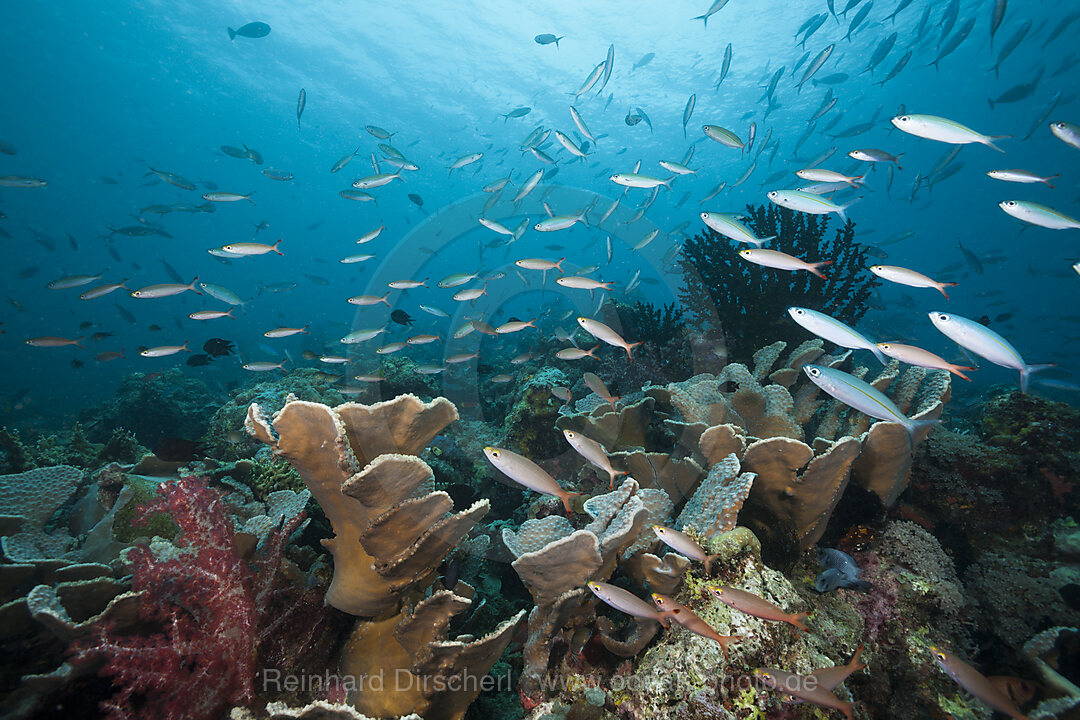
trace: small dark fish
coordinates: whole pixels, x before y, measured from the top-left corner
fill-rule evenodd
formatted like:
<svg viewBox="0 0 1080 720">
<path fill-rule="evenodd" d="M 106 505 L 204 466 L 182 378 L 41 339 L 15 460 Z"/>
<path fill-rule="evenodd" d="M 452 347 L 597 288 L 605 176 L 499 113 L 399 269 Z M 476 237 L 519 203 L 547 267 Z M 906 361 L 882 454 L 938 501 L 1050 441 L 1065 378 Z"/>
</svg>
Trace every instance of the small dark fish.
<svg viewBox="0 0 1080 720">
<path fill-rule="evenodd" d="M 164 329 L 159 325 L 155 324 L 151 324 L 148 328 L 149 331 L 154 332 L 158 332 L 160 331 Z"/>
<path fill-rule="evenodd" d="M 235 30 L 230 27 L 226 29 L 231 40 L 238 36 L 255 39 L 265 37 L 270 33 L 271 29 L 268 24 L 261 22 L 250 22 Z"/>
<path fill-rule="evenodd" d="M 182 284 L 186 283 L 184 279 L 173 266 L 164 260 L 160 260 L 167 274 L 174 283 Z"/>
<path fill-rule="evenodd" d="M 440 569 L 442 574 L 442 583 L 446 589 L 452 591 L 456 585 L 460 574 L 460 562 L 456 557 L 452 557 L 444 561 Z"/>
<path fill-rule="evenodd" d="M 414 320 L 405 310 L 398 309 L 391 312 L 391 320 L 398 324 L 411 326 Z"/>
<path fill-rule="evenodd" d="M 298 131 L 301 129 L 300 120 L 306 106 L 306 90 L 302 87 L 299 92 L 296 112 Z"/>
<path fill-rule="evenodd" d="M 418 207 L 422 208 L 424 203 L 423 199 L 418 194 L 412 193 L 408 193 L 408 199 L 412 202 Z"/>
<path fill-rule="evenodd" d="M 91 321 L 84 321 L 79 324 L 79 330 L 85 330 L 95 325 L 95 323 Z"/>
<path fill-rule="evenodd" d="M 549 250 L 554 251 L 558 251 L 563 249 L 562 245 L 553 244 L 555 245 L 548 245 L 544 247 Z"/>
<path fill-rule="evenodd" d="M 977 322 L 984 326 L 988 326 L 990 324 L 990 320 L 989 316 L 985 314 L 978 318 Z"/>
<path fill-rule="evenodd" d="M 556 36 L 550 33 L 543 33 L 535 36 L 534 40 L 537 44 L 542 45 L 556 44 L 557 48 L 559 47 L 558 42 L 566 36 Z"/>
<path fill-rule="evenodd" d="M 633 71 L 640 67 L 643 67 L 652 61 L 655 57 L 655 53 L 651 52 L 641 57 L 638 61 L 634 63 L 632 67 L 632 71 Z"/>
<path fill-rule="evenodd" d="M 78 243 L 74 236 L 69 233 L 68 232 L 67 236 L 71 249 L 77 251 L 79 247 Z"/>
<path fill-rule="evenodd" d="M 153 454 L 160 459 L 169 462 L 188 462 L 196 460 L 203 455 L 201 443 L 175 437 L 166 437 L 159 441 L 152 449 Z"/>
<path fill-rule="evenodd" d="M 91 335 L 90 339 L 94 342 L 101 342 L 115 334 L 111 332 L 96 332 Z"/>
<path fill-rule="evenodd" d="M 982 275 L 984 271 L 981 261 L 975 253 L 963 247 L 961 242 L 958 238 L 958 246 L 962 253 L 965 261 L 971 270 L 977 274 Z"/>
<path fill-rule="evenodd" d="M 863 592 L 867 592 L 871 589 L 872 585 L 865 581 L 856 579 L 852 580 L 836 569 L 828 569 L 823 571 L 816 577 L 814 585 L 815 589 L 819 592 L 824 593 L 833 591 L 839 588 L 848 588 Z"/>
<path fill-rule="evenodd" d="M 632 115 L 630 110 L 624 118 L 624 123 L 628 126 L 632 126 L 636 125 L 641 122 L 642 118 L 640 115 Z"/>
<path fill-rule="evenodd" d="M 204 354 L 196 354 L 189 357 L 186 362 L 187 365 L 195 367 L 208 365 L 213 359 L 211 356 Z"/>
<path fill-rule="evenodd" d="M 305 273 L 305 277 L 306 277 L 314 284 L 320 286 L 328 286 L 331 284 L 329 280 L 320 276 L 308 274 Z"/>
<path fill-rule="evenodd" d="M 206 189 L 211 191 L 215 191 L 219 190 L 218 184 L 212 181 L 206 180 L 201 180 L 200 182 Z"/>
<path fill-rule="evenodd" d="M 310 350 L 304 350 L 301 354 L 302 358 L 309 361 L 318 359 L 320 354 Z"/>
<path fill-rule="evenodd" d="M 818 562 L 824 570 L 817 577 L 815 581 L 815 589 L 819 592 L 829 592 L 841 587 L 853 589 L 862 592 L 868 592 L 872 587 L 871 583 L 859 579 L 860 569 L 854 559 L 848 554 L 836 549 L 828 548 L 817 548 Z"/>
<path fill-rule="evenodd" d="M 509 119 L 514 119 L 523 117 L 527 115 L 531 112 L 531 107 L 522 106 L 514 109 L 507 113 L 502 115 L 504 118 L 504 122 Z"/>
<path fill-rule="evenodd" d="M 1011 312 L 1006 312 L 996 316 L 994 319 L 994 322 L 1004 322 L 1012 318 L 1015 313 Z"/>
<path fill-rule="evenodd" d="M 72 360 L 70 364 L 73 369 L 80 369 L 85 367 L 85 363 L 77 358 Z"/>
<path fill-rule="evenodd" d="M 118 314 L 126 321 L 130 323 L 135 323 L 136 319 L 134 315 L 129 311 L 118 304 L 114 303 L 114 307 L 116 307 Z"/>
<path fill-rule="evenodd" d="M 100 179 L 102 184 L 109 185 L 117 185 L 118 181 L 110 177 L 106 176 L 102 176 Z"/>
<path fill-rule="evenodd" d="M 22 280 L 28 279 L 38 274 L 39 268 L 35 266 L 29 266 L 22 269 L 18 274 L 18 278 Z"/>
<path fill-rule="evenodd" d="M 218 338 L 213 338 L 204 343 L 202 350 L 213 357 L 226 356 L 232 354 L 235 349 L 235 345 L 230 341 Z"/>
<path fill-rule="evenodd" d="M 221 151 L 227 155 L 239 159 L 247 159 L 247 151 L 235 147 L 225 145 L 220 147 Z"/>
<path fill-rule="evenodd" d="M 317 229 L 323 225 L 325 221 L 321 220 L 311 224 L 306 228 L 309 232 Z"/>
<path fill-rule="evenodd" d="M 866 251 L 868 255 L 878 258 L 883 259 L 887 259 L 889 255 L 885 251 L 878 247 L 874 246 L 866 246 Z"/>
</svg>

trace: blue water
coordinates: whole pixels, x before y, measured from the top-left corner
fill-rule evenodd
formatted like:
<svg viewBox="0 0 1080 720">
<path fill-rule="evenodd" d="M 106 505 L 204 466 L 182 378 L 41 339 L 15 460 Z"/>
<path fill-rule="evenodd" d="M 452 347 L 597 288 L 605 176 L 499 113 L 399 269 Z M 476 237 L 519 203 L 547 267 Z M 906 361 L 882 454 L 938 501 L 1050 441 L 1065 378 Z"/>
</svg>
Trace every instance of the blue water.
<svg viewBox="0 0 1080 720">
<path fill-rule="evenodd" d="M 1077 231 L 1028 228 L 995 207 L 1003 199 L 1032 199 L 1074 216 L 1080 211 L 1077 170 L 1080 152 L 1052 136 L 1044 122 L 1027 141 L 1021 139 L 1056 92 L 1062 95 L 1050 120 L 1080 121 L 1075 47 L 1080 20 L 1046 43 L 1067 10 L 1059 3 L 1013 0 L 990 50 L 991 1 L 961 3 L 956 29 L 975 17 L 971 35 L 934 69 L 945 3 L 917 0 L 890 22 L 893 3 L 879 0 L 850 42 L 842 39 L 859 7 L 837 23 L 830 17 L 801 50 L 792 38 L 824 1 L 733 0 L 704 26 L 702 2 L 387 3 L 183 2 L 16 3 L 2 10 L 0 43 L 7 61 L 0 77 L 0 137 L 18 152 L 0 156 L 0 174 L 46 178 L 45 189 L 0 188 L 5 303 L 0 350 L 7 413 L 20 423 L 109 398 L 123 376 L 177 366 L 218 386 L 252 379 L 236 359 L 188 369 L 185 353 L 156 359 L 138 357 L 137 347 L 189 343 L 195 351 L 211 336 L 234 340 L 244 362 L 300 357 L 300 351 L 345 352 L 335 341 L 353 329 L 384 325 L 388 307 L 355 308 L 347 296 L 385 293 L 387 280 L 437 280 L 453 272 L 507 272 L 475 306 L 451 301 L 452 290 L 392 291 L 390 301 L 418 319 L 412 330 L 398 326 L 361 347 L 352 372 L 374 371 L 377 345 L 422 332 L 447 334 L 476 314 L 495 326 L 513 315 L 528 320 L 555 303 L 544 332 L 597 308 L 587 292 L 565 289 L 524 270 L 532 285 L 524 288 L 511 263 L 519 258 L 567 258 L 567 268 L 601 264 L 594 276 L 615 282 L 619 298 L 638 269 L 644 281 L 628 299 L 670 302 L 681 280 L 661 259 L 684 235 L 666 233 L 686 221 L 691 235 L 701 231 L 700 210 L 739 211 L 748 203 L 767 203 L 766 190 L 803 184 L 793 174 L 766 187 L 763 179 L 783 169 L 793 172 L 833 145 L 839 149 L 823 168 L 868 171 L 844 156 L 852 148 L 877 147 L 905 155 L 888 194 L 884 166 L 869 174 L 863 199 L 850 210 L 860 240 L 870 245 L 909 229 L 916 234 L 885 249 L 888 262 L 959 283 L 948 302 L 934 291 L 885 285 L 879 294 L 886 310 L 871 310 L 859 326 L 877 339 L 908 339 L 957 361 L 963 358 L 929 323 L 925 312 L 944 309 L 969 317 L 1013 315 L 990 325 L 1011 340 L 1028 362 L 1056 362 L 1058 381 L 1076 382 L 1078 326 Z M 657 160 L 682 160 L 693 142 L 692 175 L 677 178 L 635 225 L 621 225 L 650 191 L 633 189 L 603 229 L 581 227 L 550 233 L 527 232 L 513 246 L 478 252 L 478 245 L 500 237 L 475 222 L 485 199 L 481 186 L 513 172 L 513 181 L 490 216 L 509 226 L 541 220 L 543 192 L 556 214 L 573 214 L 599 194 L 595 219 L 622 193 L 607 177 L 642 161 L 642 173 L 666 177 Z M 77 298 L 86 288 L 49 291 L 44 284 L 64 275 L 97 274 L 132 288 L 171 281 L 164 260 L 187 282 L 196 275 L 252 300 L 230 318 L 202 323 L 186 318 L 191 311 L 228 306 L 192 293 L 156 300 L 133 300 L 122 291 L 88 302 Z M 979 144 L 962 148 L 963 170 L 908 202 L 913 181 L 952 147 L 896 132 L 888 120 L 902 110 L 951 118 L 986 134 L 1008 134 L 1001 154 Z M 567 108 L 575 104 L 598 141 L 584 164 L 548 139 L 560 172 L 514 211 L 507 201 L 541 164 L 518 146 L 539 123 L 579 140 Z M 750 180 L 703 205 L 698 203 L 720 180 L 737 181 L 753 159 L 702 137 L 701 124 L 723 125 L 745 138 L 750 121 L 781 144 L 773 162 L 762 152 Z M 371 154 L 391 173 L 366 124 L 393 131 L 392 143 L 421 169 L 372 192 L 378 204 L 339 198 L 352 180 L 372 173 Z M 832 87 L 840 100 L 793 159 L 791 152 L 828 87 L 808 83 L 797 93 L 794 63 L 834 42 L 837 47 L 815 79 L 843 71 L 852 77 Z M 140 214 L 140 207 L 202 202 L 208 181 L 224 192 L 253 193 L 255 203 L 217 203 L 213 214 Z M 206 251 L 230 242 L 249 242 L 262 220 L 270 224 L 255 240 L 281 243 L 283 253 L 220 262 Z M 996 182 L 983 173 L 1002 167 L 1059 175 L 1054 188 Z M 604 92 L 571 96 L 611 46 L 615 48 L 613 72 Z M 990 110 L 986 99 L 1033 78 L 1042 65 L 1047 71 L 1031 97 Z M 407 352 L 426 361 L 476 348 L 480 335 Z M 1028 19 L 1033 29 L 996 75 L 990 70 L 1003 43 Z M 137 225 L 140 217 L 174 237 L 111 237 L 105 228 Z M 86 348 L 28 348 L 23 341 L 34 336 L 87 337 Z M 267 38 L 230 40 L 225 28 L 259 20 L 272 26 Z M 985 273 L 940 270 L 962 260 L 957 240 L 985 260 Z M 873 73 L 860 74 L 879 41 L 896 30 L 898 43 Z M 974 386 L 1015 383 L 1015 373 L 983 363 Z M 189 192 L 146 176 L 147 165 L 191 179 L 198 188 Z M 831 133 L 877 118 L 872 131 L 835 141 L 820 131 L 842 112 Z M 311 334 L 277 341 L 261 337 L 273 327 L 311 324 Z M 226 156 L 219 146 L 244 144 L 261 152 L 265 165 Z M 767 119 L 763 88 L 779 67 L 786 68 Z M 914 56 L 898 78 L 875 85 L 909 48 Z M 734 46 L 729 76 L 714 90 L 726 44 Z M 483 161 L 447 174 L 455 158 L 483 151 Z M 488 339 L 481 358 L 499 359 L 516 354 Z M 368 264 L 342 265 L 339 258 L 361 251 L 377 254 Z M 629 249 L 654 227 L 665 231 L 640 253 Z M 684 139 L 682 111 L 692 92 L 698 101 Z M 342 172 L 330 175 L 331 164 L 359 146 L 359 153 Z M 259 172 L 266 167 L 293 173 L 295 180 L 278 183 Z M 95 354 L 124 348 L 126 359 L 97 364 Z M 353 240 L 382 224 L 387 230 L 365 247 Z M 934 8 L 922 41 L 914 33 L 926 6 Z M 417 309 L 430 303 L 455 315 L 444 321 Z M 534 43 L 535 34 L 566 35 L 557 46 Z M 295 103 L 302 87 L 308 102 L 298 130 Z M 258 292 L 261 285 L 295 282 L 285 293 Z M 623 122 L 638 107 L 654 124 Z M 502 119 L 519 105 L 533 108 L 523 119 Z M 605 264 L 605 235 L 616 244 L 613 262 Z M 115 303 L 135 314 L 134 324 L 122 319 Z M 97 331 L 113 332 L 105 342 L 88 340 Z M 22 268 L 38 268 L 37 275 L 19 280 Z M 1050 393 L 1076 400 L 1069 388 Z M 648 52 L 654 60 L 631 69 Z"/>
</svg>

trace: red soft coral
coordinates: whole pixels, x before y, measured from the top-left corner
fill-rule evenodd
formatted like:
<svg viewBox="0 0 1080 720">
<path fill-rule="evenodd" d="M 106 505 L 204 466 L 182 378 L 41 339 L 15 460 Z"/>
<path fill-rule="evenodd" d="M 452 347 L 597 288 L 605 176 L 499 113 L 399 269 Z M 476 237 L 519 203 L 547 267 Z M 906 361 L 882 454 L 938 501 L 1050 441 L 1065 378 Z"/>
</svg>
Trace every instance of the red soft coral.
<svg viewBox="0 0 1080 720">
<path fill-rule="evenodd" d="M 145 546 L 130 551 L 133 590 L 142 592 L 140 618 L 163 629 L 159 634 L 118 636 L 98 627 L 94 643 L 74 646 L 73 661 L 106 658 L 101 674 L 111 678 L 120 691 L 102 706 L 111 719 L 120 720 L 137 717 L 152 720 L 185 720 L 220 717 L 230 706 L 250 704 L 254 697 L 258 629 L 266 619 L 261 617 L 273 587 L 284 543 L 302 518 L 292 518 L 262 543 L 257 574 L 235 552 L 232 523 L 220 494 L 198 479 L 188 478 L 162 485 L 158 499 L 138 509 L 137 521 L 165 511 L 180 527 L 176 555 L 162 558 Z"/>
</svg>

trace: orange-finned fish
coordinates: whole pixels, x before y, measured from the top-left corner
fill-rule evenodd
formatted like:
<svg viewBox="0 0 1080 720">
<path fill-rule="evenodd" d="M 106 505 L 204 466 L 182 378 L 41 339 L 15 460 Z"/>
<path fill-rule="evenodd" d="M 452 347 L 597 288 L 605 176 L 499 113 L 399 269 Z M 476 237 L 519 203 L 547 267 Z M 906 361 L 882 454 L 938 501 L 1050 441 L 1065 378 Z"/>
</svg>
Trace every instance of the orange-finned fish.
<svg viewBox="0 0 1080 720">
<path fill-rule="evenodd" d="M 723 586 L 707 586 L 708 593 L 725 604 L 744 613 L 763 619 L 786 622 L 805 632 L 809 632 L 803 621 L 808 617 L 809 613 L 787 613 L 774 604 L 752 593 L 740 589 Z"/>
<path fill-rule="evenodd" d="M 720 555 L 710 555 L 695 541 L 689 536 L 677 530 L 653 524 L 652 529 L 658 538 L 667 545 L 688 558 L 705 564 L 706 575 L 711 575 L 711 564 Z"/>
<path fill-rule="evenodd" d="M 588 588 L 602 601 L 612 607 L 626 614 L 659 622 L 666 628 L 670 626 L 671 615 L 657 609 L 644 600 L 626 590 L 607 583 L 593 581 L 587 583 Z"/>
<path fill-rule="evenodd" d="M 578 317 L 577 322 L 585 331 L 592 335 L 597 339 L 615 347 L 619 347 L 625 350 L 629 359 L 632 363 L 632 349 L 642 344 L 641 342 L 628 343 L 624 338 L 607 325 L 597 320 L 584 317 Z"/>
<path fill-rule="evenodd" d="M 759 668 L 754 671 L 754 676 L 766 686 L 797 699 L 825 708 L 840 710 L 848 720 L 853 720 L 852 709 L 852 703 L 840 700 L 831 690 L 825 687 L 815 675 L 801 676 L 781 670 L 768 668 Z"/>
<path fill-rule="evenodd" d="M 613 489 L 614 479 L 619 476 L 627 474 L 627 471 L 615 470 L 612 466 L 606 450 L 602 444 L 575 431 L 568 429 L 564 429 L 563 434 L 569 444 L 583 457 L 595 466 L 609 474 L 609 489 Z"/>
<path fill-rule="evenodd" d="M 611 394 L 606 385 L 598 376 L 589 372 L 583 373 L 583 380 L 586 386 L 606 402 L 610 404 L 614 411 L 616 408 L 616 403 L 620 398 Z"/>
<path fill-rule="evenodd" d="M 840 685 L 849 676 L 856 671 L 868 667 L 859 660 L 864 645 L 860 644 L 847 664 L 818 669 L 811 672 L 811 676 L 815 678 L 822 687 L 831 691 Z"/>
<path fill-rule="evenodd" d="M 878 343 L 877 348 L 885 355 L 909 364 L 925 368 L 946 370 L 970 382 L 970 378 L 961 371 L 971 371 L 977 369 L 971 366 L 962 366 L 950 363 L 943 358 L 935 354 L 917 347 L 898 343 Z"/>
<path fill-rule="evenodd" d="M 561 500 L 566 510 L 567 516 L 572 514 L 569 499 L 573 496 L 581 493 L 571 493 L 562 488 L 546 471 L 529 459 L 505 449 L 488 446 L 484 448 L 484 452 L 489 461 L 499 470 L 516 482 L 526 487 L 546 495 L 556 496 Z"/>
<path fill-rule="evenodd" d="M 993 682 L 970 665 L 951 654 L 931 645 L 930 650 L 936 662 L 958 685 L 993 709 L 1009 716 L 1015 720 L 1028 720 L 1027 716 L 1020 711 L 1010 697 Z"/>
<path fill-rule="evenodd" d="M 654 603 L 661 612 L 670 613 L 670 617 L 683 627 L 700 636 L 714 640 L 720 644 L 726 662 L 729 658 L 727 647 L 728 643 L 741 641 L 741 636 L 722 636 L 706 622 L 688 608 L 668 597 L 655 592 L 651 596 Z"/>
</svg>

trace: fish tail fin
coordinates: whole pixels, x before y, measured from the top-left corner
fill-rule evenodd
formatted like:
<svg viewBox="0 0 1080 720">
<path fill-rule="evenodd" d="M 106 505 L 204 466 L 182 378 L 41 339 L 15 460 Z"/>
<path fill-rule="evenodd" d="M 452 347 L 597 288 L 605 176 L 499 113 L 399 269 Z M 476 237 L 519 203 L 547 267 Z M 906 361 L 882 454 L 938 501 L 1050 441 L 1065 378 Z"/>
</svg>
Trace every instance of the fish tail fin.
<svg viewBox="0 0 1080 720">
<path fill-rule="evenodd" d="M 819 268 L 823 266 L 829 265 L 833 263 L 830 259 L 825 261 L 821 261 L 814 263 L 809 263 L 809 271 L 816 276 L 820 278 L 825 279 L 825 275 L 821 272 Z"/>
<path fill-rule="evenodd" d="M 600 347 L 599 343 L 598 343 L 584 353 L 590 357 L 595 358 L 594 352 Z M 574 345 L 572 337 L 571 339 L 572 344 Z"/>
<path fill-rule="evenodd" d="M 712 563 L 722 556 L 722 552 L 718 554 L 706 555 L 704 562 L 705 572 L 706 570 L 706 576 L 712 576 Z"/>
<path fill-rule="evenodd" d="M 987 101 L 990 109 L 993 110 L 995 106 L 995 102 L 991 98 L 987 98 Z"/>
<path fill-rule="evenodd" d="M 703 19 L 704 27 L 707 28 L 708 15 L 706 14 L 707 15 L 697 16 L 696 16 L 690 19 L 695 20 L 701 19 L 702 21 Z"/>
<path fill-rule="evenodd" d="M 271 250 L 277 254 L 283 257 L 283 253 L 278 249 L 278 245 L 283 241 L 283 238 L 278 238 L 280 239 L 271 246 Z"/>
<path fill-rule="evenodd" d="M 944 288 L 947 287 L 955 287 L 959 283 L 951 282 L 944 282 L 936 285 L 937 288 L 946 299 L 949 299 L 949 296 L 946 292 Z"/>
<path fill-rule="evenodd" d="M 941 419 L 931 419 L 927 420 L 911 420 L 905 424 L 910 436 L 912 447 L 912 454 L 918 442 L 922 440 L 933 426 L 939 423 Z"/>
<path fill-rule="evenodd" d="M 864 173 L 863 175 L 853 176 L 852 179 L 852 187 L 859 187 L 859 183 L 867 176 Z"/>
<path fill-rule="evenodd" d="M 560 496 L 560 499 L 566 511 L 567 517 L 571 517 L 573 513 L 570 504 L 570 498 L 573 497 L 583 495 L 579 492 L 568 492 Z"/>
<path fill-rule="evenodd" d="M 760 247 L 766 242 L 777 239 L 777 235 L 772 235 L 774 236 L 769 236 L 757 239 L 756 247 Z"/>
<path fill-rule="evenodd" d="M 852 672 L 866 668 L 867 664 L 860 661 L 860 655 L 864 648 L 864 644 L 860 644 L 856 649 L 848 665 L 852 670 Z"/>
<path fill-rule="evenodd" d="M 900 153 L 894 156 L 894 162 L 900 157 L 907 153 Z M 897 169 L 901 170 L 903 169 L 901 165 L 897 162 L 896 163 Z"/>
<path fill-rule="evenodd" d="M 561 267 L 561 263 L 565 261 L 566 257 L 562 257 L 554 264 L 554 268 L 558 270 L 561 274 L 565 274 Z"/>
<path fill-rule="evenodd" d="M 76 340 L 72 343 L 77 347 L 86 349 L 85 348 L 85 346 L 81 344 L 81 341 L 85 339 L 84 335 L 79 337 L 79 338 L 74 339 Z"/>
<path fill-rule="evenodd" d="M 625 348 L 630 362 L 633 362 L 632 349 L 643 344 L 639 341 L 634 343 L 629 343 Z"/>
<path fill-rule="evenodd" d="M 954 374 L 970 382 L 971 382 L 971 379 L 961 371 L 973 371 L 977 368 L 970 366 L 950 365 L 948 369 Z"/>
<path fill-rule="evenodd" d="M 1058 366 L 1054 363 L 1047 363 L 1045 364 L 1024 365 L 1023 369 L 1020 371 L 1021 377 L 1021 392 L 1026 394 L 1031 374 Z"/>
<path fill-rule="evenodd" d="M 188 287 L 194 292 L 201 295 L 202 293 L 195 287 L 199 279 L 199 276 L 195 276 L 191 282 Z"/>
<path fill-rule="evenodd" d="M 806 626 L 804 621 L 809 618 L 810 613 L 805 612 L 803 613 L 799 613 L 791 614 L 786 618 L 788 622 L 802 631 L 808 633 L 810 632 L 809 628 Z"/>
<path fill-rule="evenodd" d="M 842 222 L 847 223 L 848 221 L 846 214 L 847 209 L 862 199 L 862 196 L 859 196 L 844 205 L 840 206 L 836 212 L 838 216 Z"/>
<path fill-rule="evenodd" d="M 986 136 L 984 144 L 1000 152 L 1006 152 L 993 143 L 997 141 L 1004 139 L 1009 139 L 1013 137 L 1010 135 L 992 135 Z"/>
<path fill-rule="evenodd" d="M 230 39 L 234 41 L 237 33 L 231 27 L 227 27 L 227 31 Z"/>
<path fill-rule="evenodd" d="M 1054 178 L 1060 177 L 1060 174 L 1053 174 L 1055 175 L 1048 176 L 1041 181 L 1049 187 L 1049 188 L 1054 189 L 1054 185 L 1047 181 Z"/>
<path fill-rule="evenodd" d="M 871 348 L 869 348 L 883 365 L 888 365 L 888 361 L 878 345 L 875 345 Z"/>
</svg>

